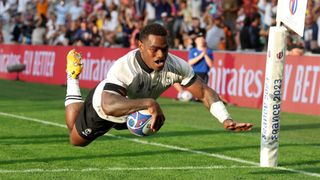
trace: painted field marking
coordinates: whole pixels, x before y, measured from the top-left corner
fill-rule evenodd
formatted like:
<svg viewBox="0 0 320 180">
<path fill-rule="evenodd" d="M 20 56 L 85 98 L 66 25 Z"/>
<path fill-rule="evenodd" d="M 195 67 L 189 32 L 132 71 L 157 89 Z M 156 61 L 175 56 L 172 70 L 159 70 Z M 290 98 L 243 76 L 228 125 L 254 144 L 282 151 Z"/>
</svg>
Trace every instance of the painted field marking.
<svg viewBox="0 0 320 180">
<path fill-rule="evenodd" d="M 120 139 L 124 139 L 130 141 L 142 144 L 150 145 L 170 149 L 193 153 L 221 159 L 226 160 L 252 165 L 256 167 L 260 167 L 259 163 L 251 161 L 244 160 L 239 158 L 235 158 L 228 156 L 223 155 L 214 153 L 210 153 L 202 151 L 194 150 L 171 145 L 166 145 L 166 144 L 150 142 L 138 139 L 130 138 L 123 137 L 110 134 L 105 134 L 108 136 Z M 37 122 L 43 124 L 55 126 L 65 128 L 67 128 L 67 126 L 61 124 L 35 118 L 28 117 L 19 115 L 11 114 L 3 112 L 0 112 L 0 115 L 13 118 L 30 121 Z M 279 166 L 275 167 L 268 167 L 269 169 L 282 170 L 306 175 L 316 177 L 320 177 L 320 174 L 316 173 L 309 172 L 301 170 L 297 170 Z"/>
<path fill-rule="evenodd" d="M 61 169 L 30 169 L 12 170 L 0 169 L 0 173 L 42 173 L 61 172 L 85 172 L 100 171 L 98 172 L 105 171 L 131 171 L 160 170 L 204 170 L 225 169 L 243 169 L 250 168 L 248 169 L 255 168 L 259 168 L 261 167 L 253 166 L 185 166 L 183 167 L 151 167 L 131 168 L 112 167 L 108 168 L 95 168 L 75 169 L 71 169 L 67 168 Z"/>
</svg>

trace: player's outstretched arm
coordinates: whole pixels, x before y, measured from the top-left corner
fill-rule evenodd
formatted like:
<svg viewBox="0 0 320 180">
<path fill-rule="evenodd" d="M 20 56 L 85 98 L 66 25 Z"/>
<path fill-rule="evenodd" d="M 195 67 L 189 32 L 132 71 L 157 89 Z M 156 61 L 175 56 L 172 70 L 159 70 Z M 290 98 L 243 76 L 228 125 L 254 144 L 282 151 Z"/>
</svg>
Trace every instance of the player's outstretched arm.
<svg viewBox="0 0 320 180">
<path fill-rule="evenodd" d="M 242 131 L 250 131 L 252 128 L 253 124 L 247 123 L 240 123 L 233 120 L 232 119 L 230 115 L 227 111 L 223 103 L 216 92 L 205 84 L 198 78 L 192 85 L 187 88 L 193 95 L 195 97 L 202 101 L 205 106 L 207 107 L 211 114 L 215 117 L 222 123 L 223 123 L 225 129 L 230 130 L 237 132 Z"/>
</svg>

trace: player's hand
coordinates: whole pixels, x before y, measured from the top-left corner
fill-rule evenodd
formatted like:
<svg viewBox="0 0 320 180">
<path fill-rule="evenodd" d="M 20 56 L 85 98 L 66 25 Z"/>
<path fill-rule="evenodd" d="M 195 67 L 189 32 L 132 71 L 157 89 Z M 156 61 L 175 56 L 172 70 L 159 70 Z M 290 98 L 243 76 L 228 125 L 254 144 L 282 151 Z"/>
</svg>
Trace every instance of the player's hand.
<svg viewBox="0 0 320 180">
<path fill-rule="evenodd" d="M 253 124 L 247 123 L 242 123 L 236 122 L 230 119 L 228 119 L 223 122 L 223 124 L 225 129 L 227 130 L 231 130 L 236 132 L 245 131 L 250 131 L 252 128 Z"/>
<path fill-rule="evenodd" d="M 152 116 L 152 120 L 150 128 L 154 131 L 158 131 L 164 123 L 165 119 L 165 117 L 161 109 L 159 104 L 156 102 L 148 108 L 148 110 Z"/>
</svg>

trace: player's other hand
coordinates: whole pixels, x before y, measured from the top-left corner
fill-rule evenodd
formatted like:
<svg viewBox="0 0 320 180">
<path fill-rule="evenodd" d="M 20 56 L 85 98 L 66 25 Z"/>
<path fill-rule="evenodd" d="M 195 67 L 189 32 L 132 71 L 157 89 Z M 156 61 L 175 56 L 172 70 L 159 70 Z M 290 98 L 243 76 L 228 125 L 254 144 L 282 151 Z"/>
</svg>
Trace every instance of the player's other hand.
<svg viewBox="0 0 320 180">
<path fill-rule="evenodd" d="M 236 132 L 245 131 L 250 131 L 252 128 L 253 124 L 249 123 L 242 123 L 236 122 L 230 119 L 228 119 L 223 122 L 223 124 L 225 129 L 227 130 L 231 130 Z"/>
<path fill-rule="evenodd" d="M 164 124 L 165 118 L 165 117 L 161 109 L 159 104 L 155 102 L 155 103 L 152 104 L 148 109 L 150 113 L 152 116 L 152 120 L 150 128 L 154 131 L 158 131 L 162 126 Z"/>
</svg>

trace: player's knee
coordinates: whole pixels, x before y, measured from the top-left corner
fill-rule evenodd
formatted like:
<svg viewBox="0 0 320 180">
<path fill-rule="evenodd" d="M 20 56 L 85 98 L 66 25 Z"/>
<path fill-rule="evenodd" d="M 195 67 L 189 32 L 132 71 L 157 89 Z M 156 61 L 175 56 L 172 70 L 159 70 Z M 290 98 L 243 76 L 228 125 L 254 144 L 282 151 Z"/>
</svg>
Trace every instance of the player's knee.
<svg viewBox="0 0 320 180">
<path fill-rule="evenodd" d="M 90 143 L 86 142 L 80 141 L 76 139 L 70 137 L 70 144 L 74 146 L 84 147 L 88 145 Z"/>
<path fill-rule="evenodd" d="M 90 141 L 84 139 L 80 136 L 78 134 L 75 130 L 72 130 L 70 134 L 70 144 L 74 146 L 78 146 L 83 147 L 87 146 L 90 142 Z"/>
</svg>

